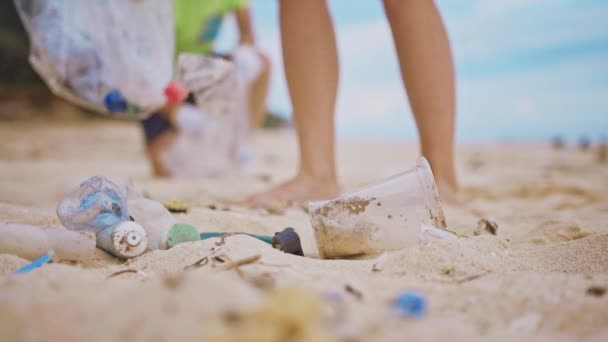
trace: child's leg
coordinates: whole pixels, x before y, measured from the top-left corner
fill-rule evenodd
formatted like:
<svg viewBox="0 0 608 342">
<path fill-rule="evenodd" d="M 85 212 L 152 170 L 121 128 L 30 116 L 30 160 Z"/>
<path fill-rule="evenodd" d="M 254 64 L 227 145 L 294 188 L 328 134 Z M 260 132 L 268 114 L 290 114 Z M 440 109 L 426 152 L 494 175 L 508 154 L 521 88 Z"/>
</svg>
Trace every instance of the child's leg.
<svg viewBox="0 0 608 342">
<path fill-rule="evenodd" d="M 334 30 L 325 0 L 280 0 L 280 20 L 282 44 L 286 78 L 293 106 L 294 116 L 299 142 L 300 159 L 299 172 L 295 178 L 266 193 L 251 197 L 250 202 L 255 205 L 263 205 L 276 200 L 281 201 L 293 200 L 300 201 L 328 198 L 337 194 L 338 190 L 335 163 L 334 138 L 334 114 L 338 80 L 338 58 Z"/>
<path fill-rule="evenodd" d="M 422 153 L 430 162 L 443 199 L 447 201 L 452 201 L 457 186 L 454 164 L 454 137 L 455 103 L 454 68 L 447 34 L 438 11 L 433 1 L 429 0 L 404 1 L 399 0 L 384 0 L 385 11 L 391 27 L 401 69 L 402 76 L 419 131 Z"/>
<path fill-rule="evenodd" d="M 153 176 L 158 177 L 167 177 L 171 176 L 170 172 L 161 157 L 163 152 L 167 150 L 174 142 L 178 134 L 174 124 L 175 117 L 178 105 L 172 105 L 168 104 L 159 111 L 152 114 L 141 122 L 145 140 L 146 148 L 146 153 L 151 165 Z M 187 101 L 193 101 L 191 95 Z"/>
</svg>

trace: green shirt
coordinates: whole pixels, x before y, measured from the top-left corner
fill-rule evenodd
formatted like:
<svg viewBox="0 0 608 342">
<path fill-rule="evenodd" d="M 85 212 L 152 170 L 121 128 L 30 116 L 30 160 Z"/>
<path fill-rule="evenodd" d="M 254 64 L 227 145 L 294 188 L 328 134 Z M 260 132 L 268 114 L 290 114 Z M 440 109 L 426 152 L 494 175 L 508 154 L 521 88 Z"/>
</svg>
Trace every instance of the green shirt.
<svg viewBox="0 0 608 342">
<path fill-rule="evenodd" d="M 176 31 L 176 55 L 183 52 L 206 53 L 210 53 L 213 47 L 213 43 L 219 32 L 224 15 L 237 9 L 242 8 L 247 6 L 247 0 L 173 0 Z"/>
</svg>

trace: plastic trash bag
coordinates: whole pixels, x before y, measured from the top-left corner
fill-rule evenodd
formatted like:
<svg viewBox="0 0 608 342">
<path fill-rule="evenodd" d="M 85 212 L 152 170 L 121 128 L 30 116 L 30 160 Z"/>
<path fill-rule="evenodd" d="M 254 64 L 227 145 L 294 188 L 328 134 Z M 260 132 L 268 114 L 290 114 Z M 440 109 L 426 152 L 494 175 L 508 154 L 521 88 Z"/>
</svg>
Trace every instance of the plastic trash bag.
<svg viewBox="0 0 608 342">
<path fill-rule="evenodd" d="M 30 62 L 54 93 L 76 104 L 101 113 L 126 118 L 141 118 L 164 105 L 165 101 L 163 91 L 172 78 L 174 51 L 174 25 L 172 2 L 165 0 L 15 0 L 16 7 L 30 38 Z M 106 97 L 120 104 L 109 110 L 106 106 Z"/>
<path fill-rule="evenodd" d="M 195 97 L 196 107 L 185 103 L 178 111 L 176 122 L 181 133 L 170 148 L 163 155 L 163 159 L 173 177 L 210 177 L 232 170 L 239 170 L 242 165 L 243 156 L 246 146 L 249 122 L 243 83 L 234 64 L 223 59 L 195 54 L 185 53 L 178 57 L 176 76 Z"/>
</svg>

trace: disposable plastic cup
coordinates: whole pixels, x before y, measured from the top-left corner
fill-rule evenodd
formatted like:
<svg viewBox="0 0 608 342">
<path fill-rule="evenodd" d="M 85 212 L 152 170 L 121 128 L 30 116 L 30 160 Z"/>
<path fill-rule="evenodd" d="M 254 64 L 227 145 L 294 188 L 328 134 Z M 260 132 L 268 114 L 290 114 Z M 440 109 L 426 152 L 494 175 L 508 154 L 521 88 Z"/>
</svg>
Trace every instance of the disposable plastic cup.
<svg viewBox="0 0 608 342">
<path fill-rule="evenodd" d="M 447 227 L 437 188 L 429 163 L 424 157 L 420 157 L 414 168 L 380 182 L 328 201 L 311 202 L 308 207 L 319 252 L 321 258 L 339 258 L 378 253 L 386 251 L 402 249 L 417 244 L 422 226 L 429 226 L 441 229 Z"/>
</svg>

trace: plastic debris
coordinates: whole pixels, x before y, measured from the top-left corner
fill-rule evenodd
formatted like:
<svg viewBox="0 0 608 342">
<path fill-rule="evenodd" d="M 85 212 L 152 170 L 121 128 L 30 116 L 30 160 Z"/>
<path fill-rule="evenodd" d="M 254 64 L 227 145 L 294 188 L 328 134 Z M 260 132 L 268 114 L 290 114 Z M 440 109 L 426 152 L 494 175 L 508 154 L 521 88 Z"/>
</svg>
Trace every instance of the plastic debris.
<svg viewBox="0 0 608 342">
<path fill-rule="evenodd" d="M 138 224 L 132 221 L 124 221 L 106 229 L 97 234 L 97 246 L 102 249 L 120 258 L 133 258 L 142 254 L 148 249 L 148 238 L 145 230 Z"/>
<path fill-rule="evenodd" d="M 57 213 L 64 226 L 71 230 L 80 230 L 89 231 L 96 234 L 96 243 L 98 247 L 118 257 L 125 258 L 132 258 L 145 252 L 148 248 L 148 237 L 146 231 L 137 223 L 130 221 L 130 217 L 126 202 L 126 196 L 116 184 L 104 177 L 96 176 L 84 181 L 64 198 L 57 208 Z"/>
<path fill-rule="evenodd" d="M 378 272 L 382 271 L 387 263 L 388 259 L 388 255 L 385 253 L 383 253 L 375 260 L 372 266 L 372 271 L 374 272 Z"/>
<path fill-rule="evenodd" d="M 187 98 L 188 94 L 188 90 L 182 82 L 174 80 L 175 81 L 171 81 L 165 89 L 164 93 L 167 99 L 167 102 L 171 104 L 178 104 L 183 102 Z"/>
<path fill-rule="evenodd" d="M 427 309 L 427 305 L 426 301 L 424 297 L 417 293 L 408 291 L 402 293 L 395 299 L 394 304 L 394 308 L 399 315 L 405 317 L 412 318 L 416 318 L 421 317 L 425 315 Z"/>
<path fill-rule="evenodd" d="M 233 235 L 246 235 L 252 237 L 269 244 L 273 247 L 287 253 L 300 256 L 304 256 L 299 237 L 293 228 L 289 227 L 282 231 L 275 233 L 274 237 L 244 233 L 232 233 L 210 232 L 200 233 L 201 240 L 218 237 L 223 237 Z"/>
<path fill-rule="evenodd" d="M 195 99 L 196 106 L 185 103 L 178 108 L 174 122 L 180 133 L 171 146 L 160 155 L 171 176 L 185 178 L 206 178 L 233 171 L 241 171 L 247 158 L 242 158 L 248 149 L 248 139 L 249 121 L 247 101 L 242 81 L 234 64 L 222 59 L 196 54 L 184 53 L 179 55 L 176 68 L 177 78 L 188 89 Z M 192 155 L 204 155 L 206 158 L 192 158 Z"/>
<path fill-rule="evenodd" d="M 201 240 L 205 240 L 211 238 L 220 237 L 224 237 L 234 235 L 246 235 L 252 237 L 269 244 L 272 244 L 272 237 L 253 234 L 243 233 L 238 233 L 240 232 L 235 233 L 213 232 L 205 232 L 200 234 Z"/>
<path fill-rule="evenodd" d="M 193 226 L 189 224 L 178 223 L 172 226 L 168 233 L 166 245 L 167 245 L 167 248 L 172 248 L 178 244 L 186 242 L 197 241 L 201 239 L 200 235 L 197 229 Z"/>
<path fill-rule="evenodd" d="M 125 196 L 117 185 L 106 178 L 101 176 L 94 176 L 84 181 L 75 189 L 66 195 L 57 208 L 57 214 L 63 225 L 70 230 L 80 230 L 91 231 L 97 234 L 103 230 L 120 222 L 129 221 L 129 213 L 127 209 L 126 200 Z"/>
<path fill-rule="evenodd" d="M 281 231 L 276 233 L 272 239 L 272 246 L 275 248 L 287 253 L 300 256 L 304 256 L 303 250 L 301 245 L 300 238 L 293 228 L 289 227 Z"/>
<path fill-rule="evenodd" d="M 50 250 L 54 251 L 56 257 L 61 260 L 79 260 L 88 259 L 92 256 L 95 249 L 95 236 L 91 233 L 70 231 L 63 228 L 42 228 L 37 226 L 31 225 L 12 223 L 0 223 L 0 253 L 12 254 L 30 260 L 36 258 Z"/>
<path fill-rule="evenodd" d="M 436 186 L 430 166 L 424 157 L 420 157 L 415 167 L 410 170 L 380 182 L 329 201 L 313 202 L 309 204 L 309 211 L 319 253 L 322 258 L 338 258 L 369 254 L 376 254 L 386 251 L 403 249 L 418 242 L 421 223 L 441 230 L 447 226 Z"/>
<path fill-rule="evenodd" d="M 42 266 L 52 261 L 54 255 L 52 251 L 49 251 L 49 252 L 43 255 L 29 264 L 13 272 L 13 274 L 21 274 L 29 272 Z"/>
<path fill-rule="evenodd" d="M 177 222 L 174 216 L 159 202 L 146 198 L 141 198 L 131 199 L 127 201 L 128 210 L 134 221 L 141 225 L 147 233 L 149 243 L 148 247 L 150 250 L 161 249 L 167 249 L 167 240 L 169 231 Z"/>
<path fill-rule="evenodd" d="M 424 241 L 441 240 L 456 240 L 459 238 L 466 238 L 466 236 L 457 233 L 457 232 L 450 230 L 446 228 L 440 229 L 430 226 L 423 224 L 421 224 L 419 236 L 420 240 Z"/>
<path fill-rule="evenodd" d="M 134 1 L 111 0 L 101 1 L 77 0 L 14 0 L 17 10 L 30 39 L 30 61 L 33 67 L 54 93 L 73 103 L 103 114 L 137 119 L 163 106 L 166 101 L 163 91 L 172 79 L 174 60 L 174 21 L 171 2 L 160 0 Z"/>
</svg>

